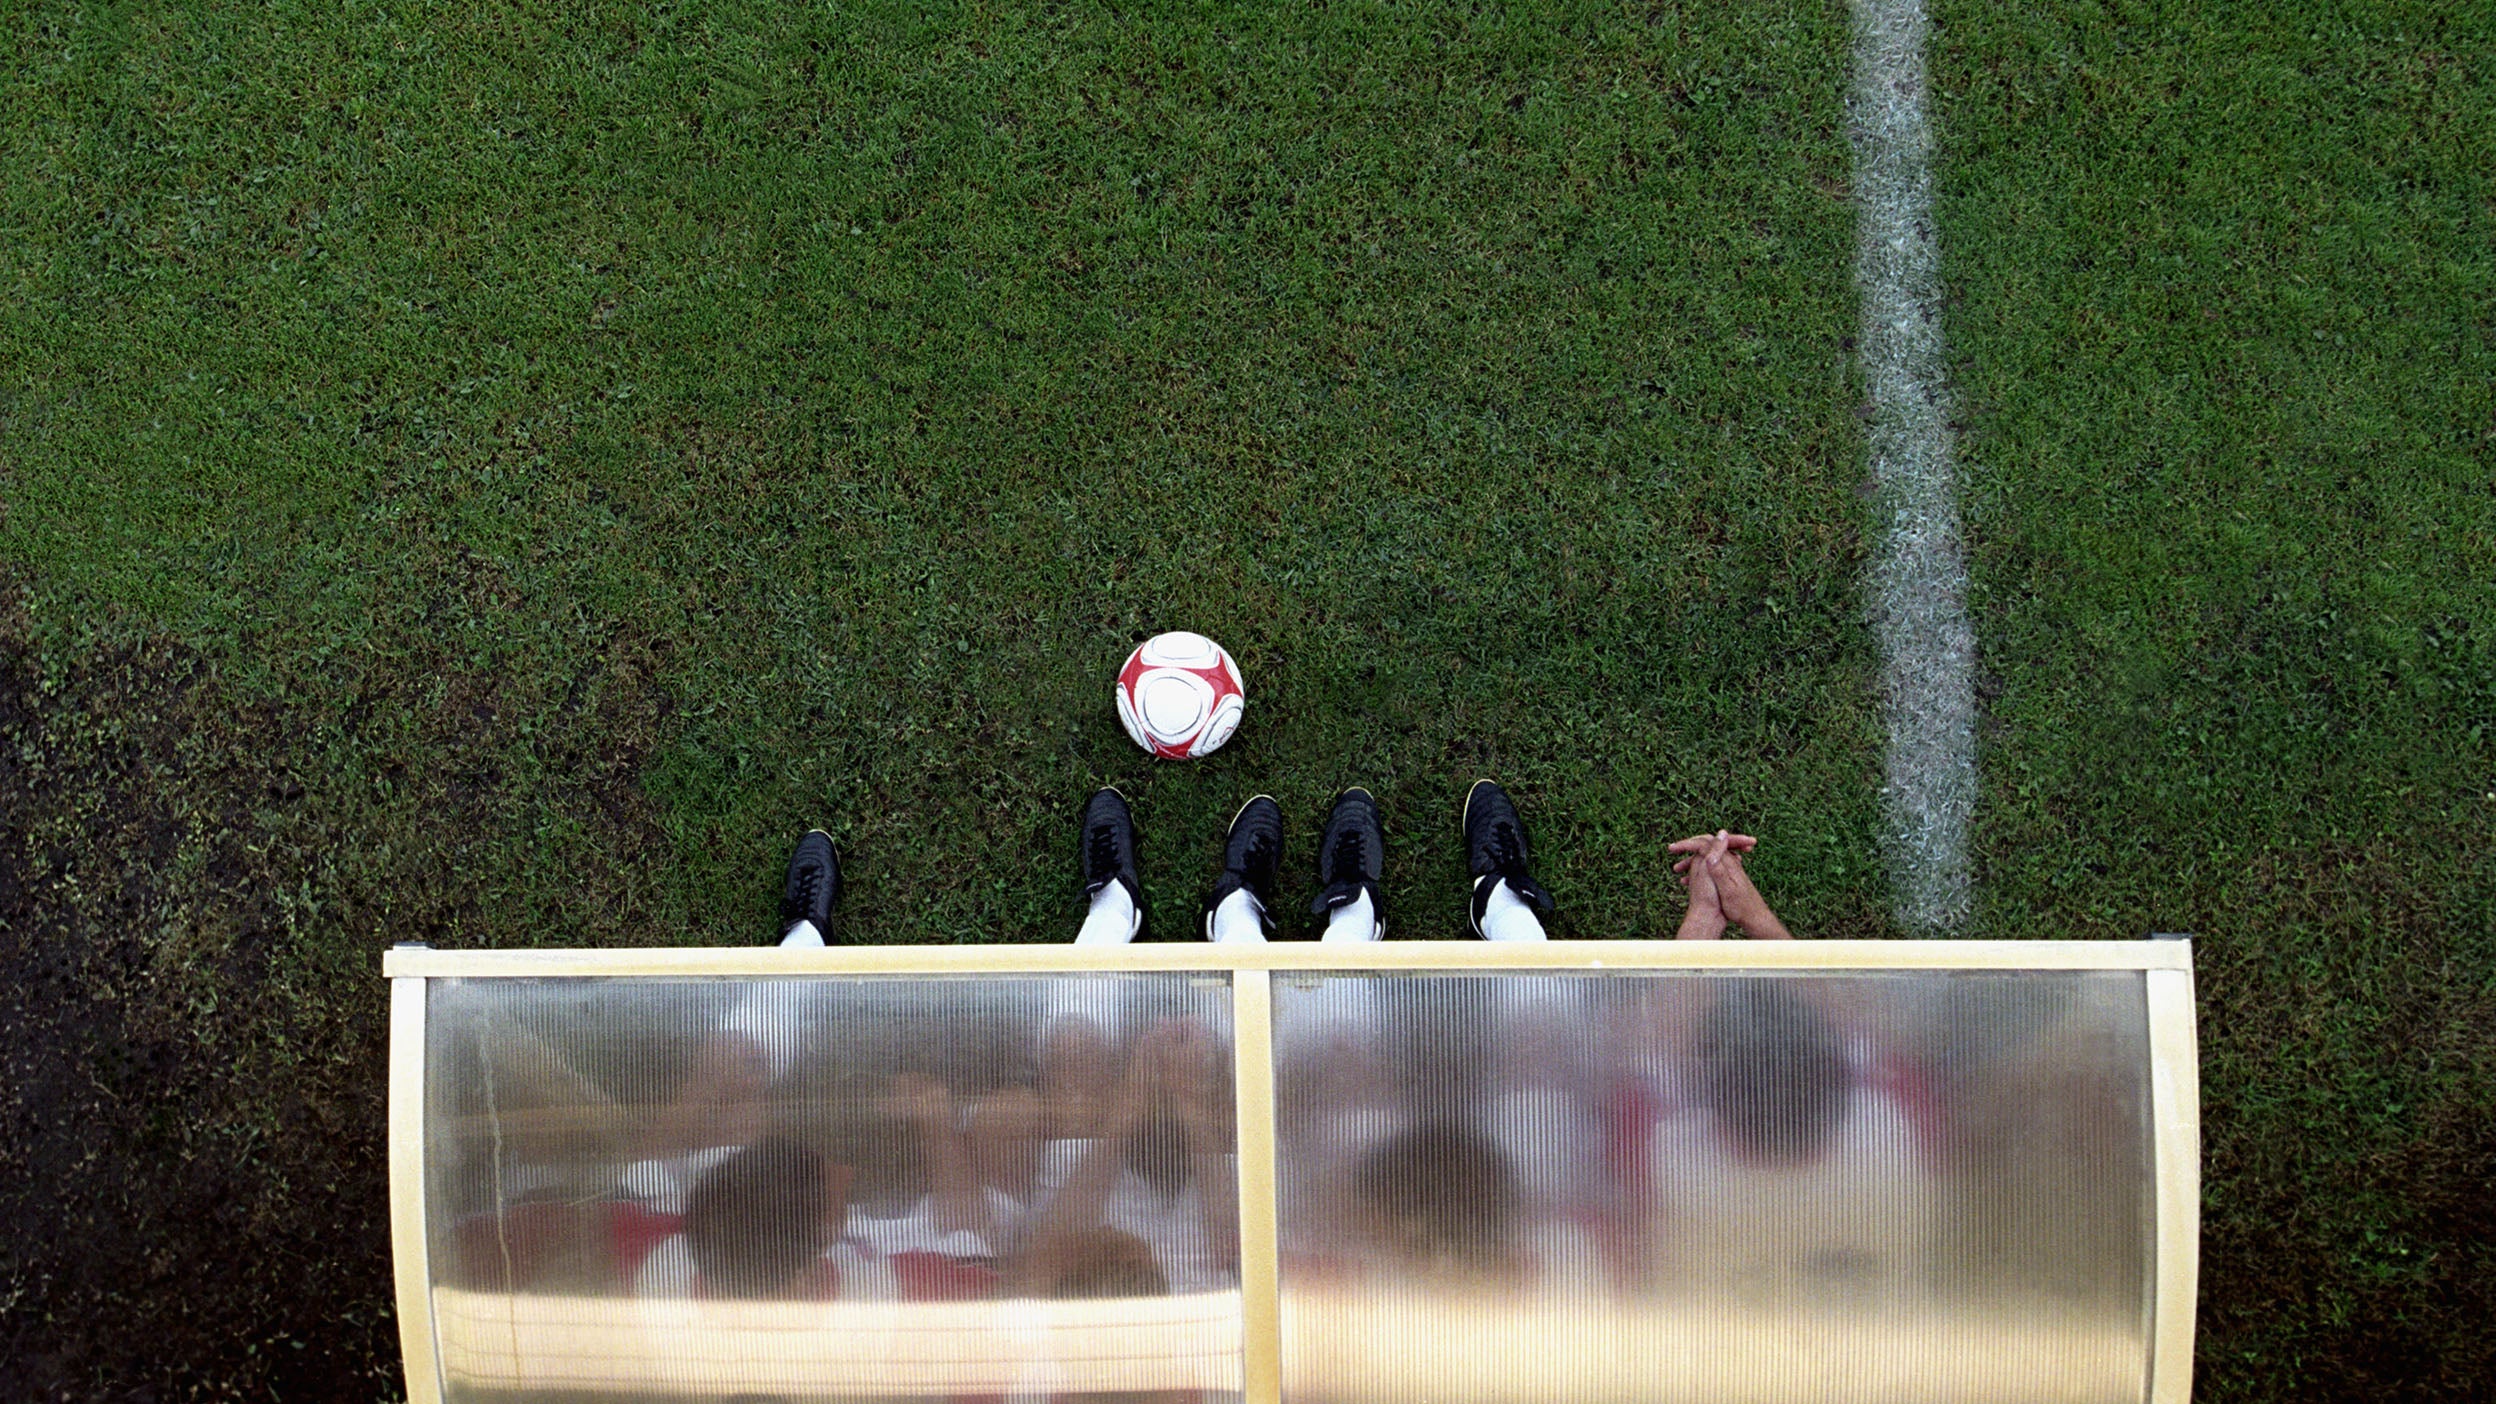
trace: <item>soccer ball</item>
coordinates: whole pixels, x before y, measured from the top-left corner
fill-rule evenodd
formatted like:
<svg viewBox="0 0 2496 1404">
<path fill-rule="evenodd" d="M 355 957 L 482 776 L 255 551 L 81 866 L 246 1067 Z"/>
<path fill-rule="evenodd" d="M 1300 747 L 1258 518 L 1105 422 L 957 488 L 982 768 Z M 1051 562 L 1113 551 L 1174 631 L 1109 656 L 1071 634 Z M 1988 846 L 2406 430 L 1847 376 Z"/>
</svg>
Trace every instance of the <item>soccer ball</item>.
<svg viewBox="0 0 2496 1404">
<path fill-rule="evenodd" d="M 1192 632 L 1172 631 L 1149 638 L 1129 655 L 1117 677 L 1116 704 L 1120 721 L 1134 742 L 1160 759 L 1194 759 L 1219 749 L 1237 729 L 1246 699 L 1240 673 L 1229 654 L 1210 639 Z"/>
</svg>

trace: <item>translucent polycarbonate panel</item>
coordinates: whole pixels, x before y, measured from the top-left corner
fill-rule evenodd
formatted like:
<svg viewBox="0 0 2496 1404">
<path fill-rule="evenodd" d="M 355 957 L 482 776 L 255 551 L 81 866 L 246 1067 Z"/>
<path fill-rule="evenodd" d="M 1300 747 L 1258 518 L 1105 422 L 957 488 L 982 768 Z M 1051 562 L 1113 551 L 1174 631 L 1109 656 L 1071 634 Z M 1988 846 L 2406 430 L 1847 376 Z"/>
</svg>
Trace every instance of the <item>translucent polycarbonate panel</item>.
<svg viewBox="0 0 2496 1404">
<path fill-rule="evenodd" d="M 1219 975 L 1124 974 L 1021 977 L 433 981 L 427 998 L 426 1214 L 437 1354 L 450 1400 L 916 1397 L 995 1400 L 1083 1397 L 1235 1397 L 1242 1377 L 1231 984 Z"/>
<path fill-rule="evenodd" d="M 2146 1000 L 2139 972 L 1623 974 L 1277 974 L 1274 992 L 1283 1399 L 1293 1404 L 1365 1401 L 1971 1401 L 2136 1404 L 2145 1394 L 2154 1210 Z"/>
</svg>

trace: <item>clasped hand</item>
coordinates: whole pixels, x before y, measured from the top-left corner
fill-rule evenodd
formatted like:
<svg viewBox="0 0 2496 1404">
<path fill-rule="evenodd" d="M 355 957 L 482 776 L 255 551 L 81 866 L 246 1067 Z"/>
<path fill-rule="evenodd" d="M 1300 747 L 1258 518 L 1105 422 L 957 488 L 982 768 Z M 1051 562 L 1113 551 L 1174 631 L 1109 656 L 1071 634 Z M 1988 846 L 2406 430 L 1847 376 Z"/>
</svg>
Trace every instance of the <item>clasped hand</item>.
<svg viewBox="0 0 2496 1404">
<path fill-rule="evenodd" d="M 1704 940 L 1721 938 L 1728 925 L 1737 926 L 1754 939 L 1791 939 L 1791 934 L 1781 923 L 1747 875 L 1742 856 L 1758 845 L 1753 836 L 1720 830 L 1713 835 L 1694 835 L 1669 845 L 1669 851 L 1683 855 L 1673 865 L 1678 879 L 1689 893 L 1688 909 L 1676 936 L 1680 939 Z"/>
</svg>

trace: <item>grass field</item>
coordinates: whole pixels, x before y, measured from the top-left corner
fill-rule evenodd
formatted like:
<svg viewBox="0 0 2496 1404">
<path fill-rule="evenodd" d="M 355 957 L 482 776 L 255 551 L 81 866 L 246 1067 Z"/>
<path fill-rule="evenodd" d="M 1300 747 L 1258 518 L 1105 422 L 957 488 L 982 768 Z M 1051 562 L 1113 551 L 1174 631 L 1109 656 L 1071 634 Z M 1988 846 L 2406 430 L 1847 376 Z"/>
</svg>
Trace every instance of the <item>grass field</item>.
<svg viewBox="0 0 2496 1404">
<path fill-rule="evenodd" d="M 1477 773 L 1518 792 L 1572 937 L 1662 935 L 1677 913 L 1662 846 L 1701 825 L 1761 834 L 1760 881 L 1803 935 L 1891 935 L 1877 803 L 1881 740 L 1858 586 L 1870 540 L 1854 336 L 1842 8 L 1317 6 L 1309 8 L 202 5 L 13 11 L 0 132 L 0 887 L 0 1108 L 0 1359 L 11 1377 L 72 1398 L 388 1398 L 397 1388 L 380 1183 L 382 946 L 738 943 L 765 936 L 789 838 L 824 822 L 852 857 L 844 940 L 1045 941 L 1073 929 L 1073 813 L 1105 781 L 1136 799 L 1148 892 L 1172 934 L 1191 916 L 1231 808 L 1256 788 L 1283 799 L 1301 862 L 1334 787 L 1371 785 L 1390 821 L 1389 917 L 1398 935 L 1455 936 L 1461 912 L 1454 804 Z M 1985 698 L 1975 935 L 2200 933 L 2209 1163 L 2201 1386 L 2211 1398 L 2456 1397 L 2489 1372 L 2496 1088 L 2496 205 L 2496 24 L 2389 7 L 2305 5 L 2227 23 L 2143 6 L 1938 9 L 1939 201 Z M 1165 626 L 1212 632 L 1249 672 L 1249 724 L 1208 763 L 1153 766 L 1116 731 L 1107 678 L 1134 639 Z"/>
<path fill-rule="evenodd" d="M 2496 829 L 2496 203 L 2488 135 L 2496 109 L 2496 24 L 2464 27 L 2432 6 L 2285 7 L 2234 23 L 2164 11 L 2118 27 L 2092 7 L 2017 12 L 1954 5 L 1933 55 L 1947 169 L 1938 214 L 1955 290 L 1986 721 L 1978 834 L 1981 923 L 1999 934 L 2122 936 L 2152 925 L 2199 932 L 2208 1187 L 2199 1383 L 2207 1397 L 2461 1397 L 2496 1367 Z"/>
</svg>

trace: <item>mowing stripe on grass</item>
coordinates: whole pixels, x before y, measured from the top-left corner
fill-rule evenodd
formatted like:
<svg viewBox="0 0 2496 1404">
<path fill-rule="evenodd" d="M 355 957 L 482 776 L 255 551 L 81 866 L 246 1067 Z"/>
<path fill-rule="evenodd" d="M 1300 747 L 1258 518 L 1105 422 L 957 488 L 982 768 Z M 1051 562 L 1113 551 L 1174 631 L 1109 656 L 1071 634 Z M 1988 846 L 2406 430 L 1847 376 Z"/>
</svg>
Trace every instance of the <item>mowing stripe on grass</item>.
<svg viewBox="0 0 2496 1404">
<path fill-rule="evenodd" d="M 1973 657 L 1942 353 L 1937 245 L 1933 229 L 1925 51 L 1929 25 L 1922 0 L 1853 0 L 1854 68 L 1848 127 L 1854 154 L 1862 328 L 1859 343 L 1870 394 L 1869 463 L 1887 528 L 1868 580 L 1871 616 L 1882 649 L 1882 707 L 1888 733 L 1884 803 L 1892 843 L 1895 911 L 1902 926 L 1945 931 L 1963 921 L 1970 901 L 1965 839 L 1975 796 Z"/>
</svg>

